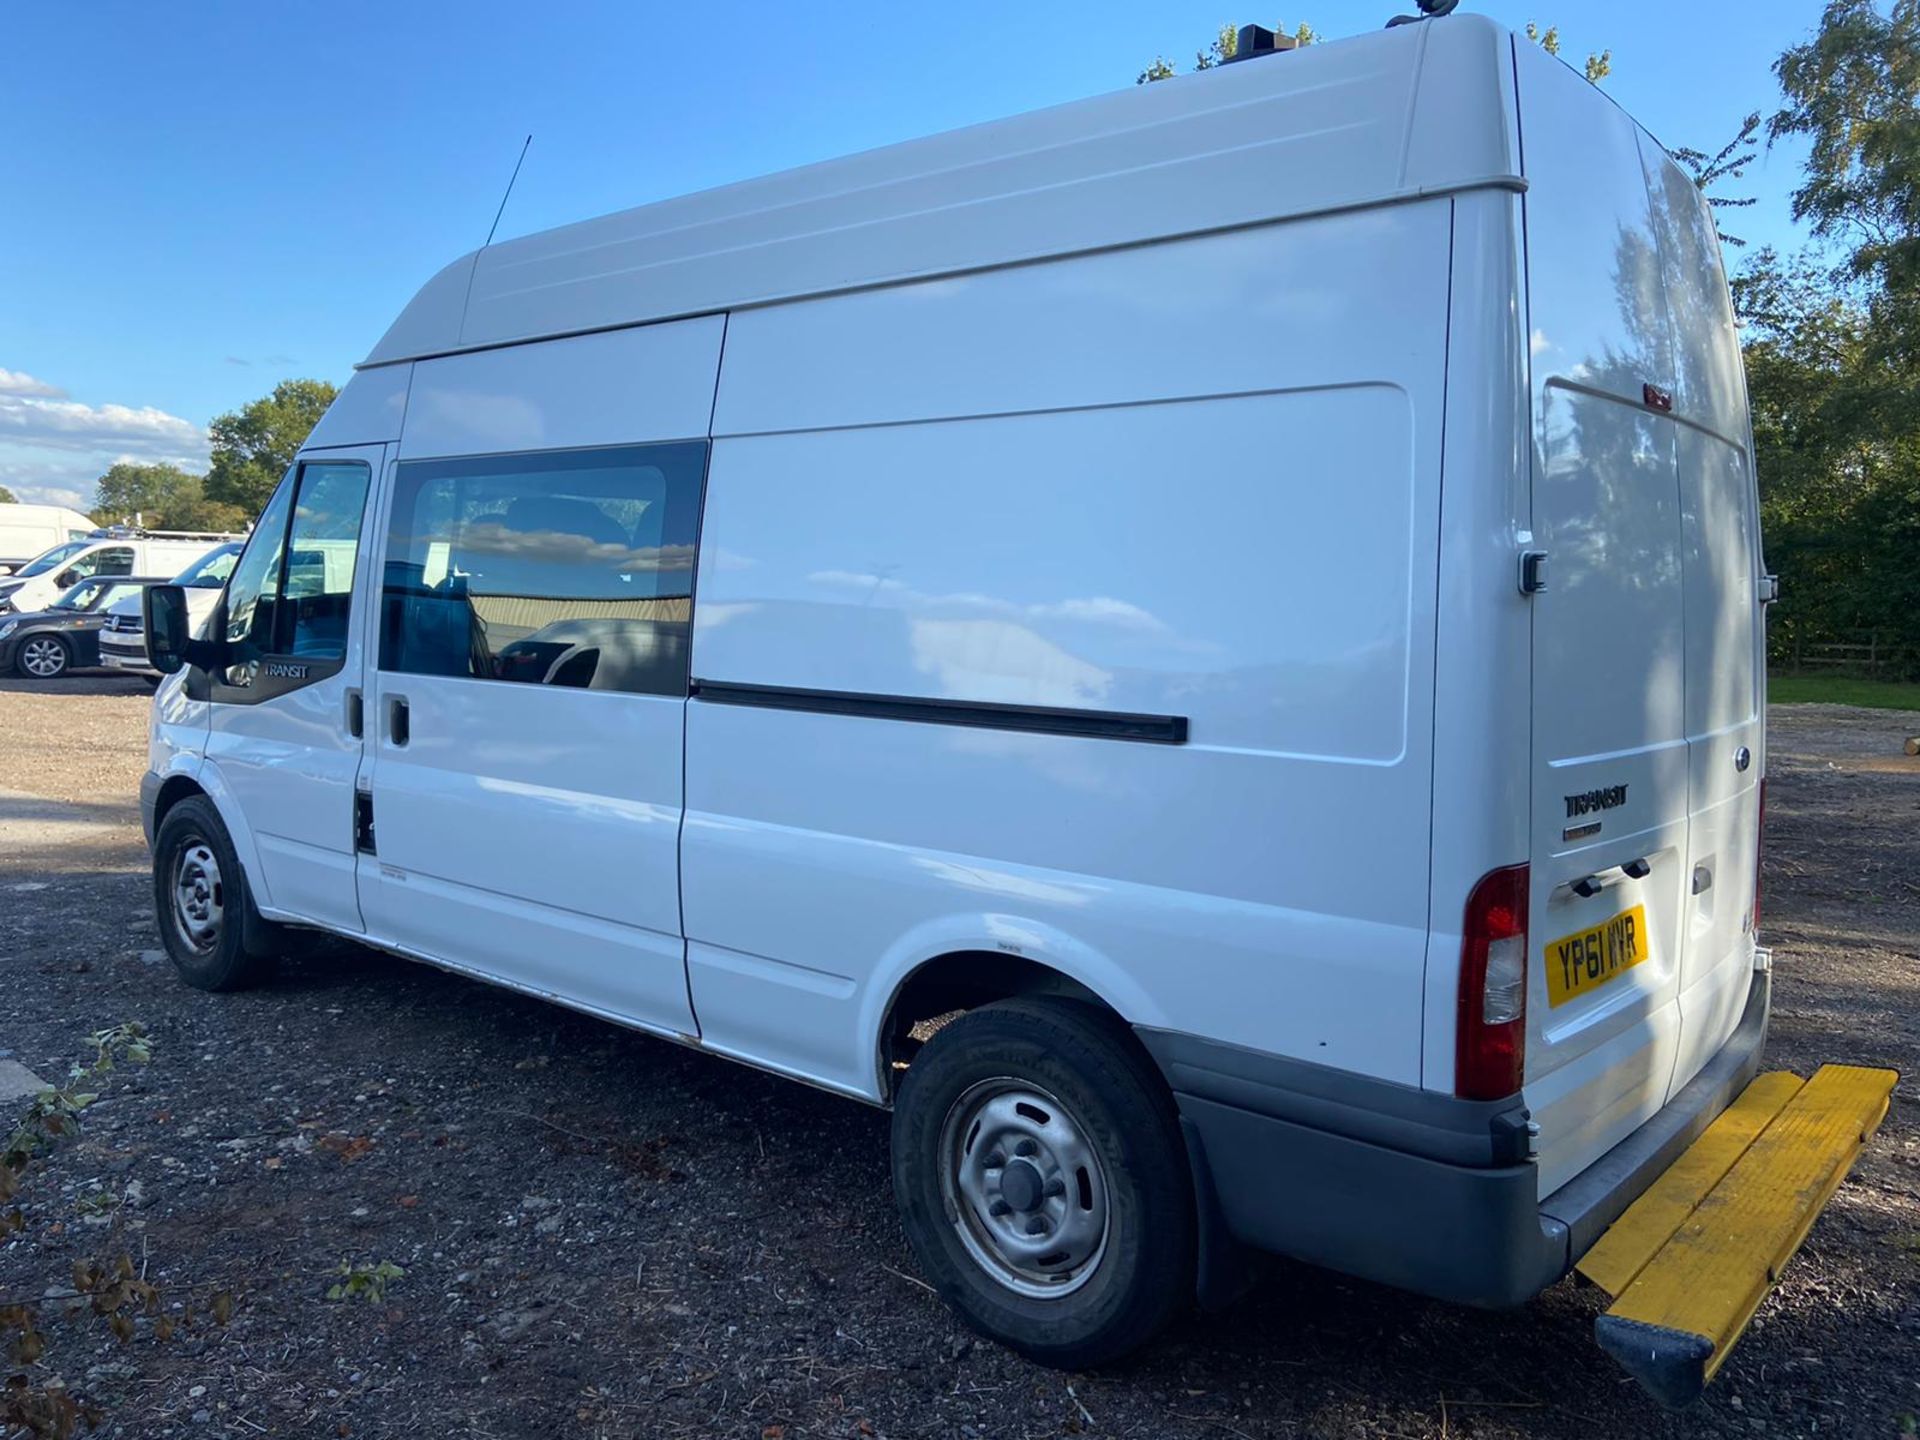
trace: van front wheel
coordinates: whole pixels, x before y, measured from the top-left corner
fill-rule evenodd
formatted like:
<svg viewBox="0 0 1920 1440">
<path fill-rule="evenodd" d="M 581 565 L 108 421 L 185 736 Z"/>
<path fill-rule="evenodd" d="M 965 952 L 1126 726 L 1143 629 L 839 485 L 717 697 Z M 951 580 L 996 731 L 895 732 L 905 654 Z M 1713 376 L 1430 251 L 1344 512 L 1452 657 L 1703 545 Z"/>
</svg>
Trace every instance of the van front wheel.
<svg viewBox="0 0 1920 1440">
<path fill-rule="evenodd" d="M 1191 1182 L 1172 1101 L 1151 1062 L 1118 1021 L 1082 1002 L 1016 998 L 969 1012 L 941 1028 L 917 1055 L 899 1087 L 892 1125 L 892 1171 L 903 1223 L 921 1266 L 943 1297 L 977 1330 L 1042 1363 L 1080 1369 L 1118 1358 L 1149 1340 L 1193 1291 L 1195 1230 Z"/>
<path fill-rule="evenodd" d="M 224 826 L 211 801 L 201 796 L 190 796 L 168 809 L 155 837 L 153 873 L 156 917 L 164 946 L 182 979 L 193 987 L 214 992 L 237 989 L 261 980 L 270 967 L 273 954 L 262 944 L 274 930 L 254 912 L 245 877 Z"/>
</svg>

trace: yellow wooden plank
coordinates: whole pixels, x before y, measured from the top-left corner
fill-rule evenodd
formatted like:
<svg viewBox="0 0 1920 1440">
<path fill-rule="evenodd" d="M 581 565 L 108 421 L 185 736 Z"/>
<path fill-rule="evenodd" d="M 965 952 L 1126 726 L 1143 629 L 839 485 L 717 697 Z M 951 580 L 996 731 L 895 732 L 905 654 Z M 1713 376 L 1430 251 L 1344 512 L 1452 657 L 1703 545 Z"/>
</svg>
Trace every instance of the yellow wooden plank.
<svg viewBox="0 0 1920 1440">
<path fill-rule="evenodd" d="M 1889 1070 L 1826 1065 L 1793 1096 L 1668 1241 L 1625 1288 L 1607 1314 L 1612 1317 L 1702 1338 L 1714 1347 L 1704 1373 L 1710 1379 L 1884 1115 L 1898 1074 Z"/>
<path fill-rule="evenodd" d="M 1578 1263 L 1578 1272 L 1613 1296 L 1619 1295 L 1676 1231 L 1805 1082 L 1793 1073 L 1781 1071 L 1758 1075 L 1741 1094 L 1602 1236 Z"/>
</svg>

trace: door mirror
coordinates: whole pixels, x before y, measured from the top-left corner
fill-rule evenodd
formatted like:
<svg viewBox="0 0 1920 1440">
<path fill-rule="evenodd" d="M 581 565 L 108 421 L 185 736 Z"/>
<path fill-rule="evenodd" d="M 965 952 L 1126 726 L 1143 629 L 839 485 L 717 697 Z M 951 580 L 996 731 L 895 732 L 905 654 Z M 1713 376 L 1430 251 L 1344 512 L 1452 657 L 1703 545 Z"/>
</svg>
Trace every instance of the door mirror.
<svg viewBox="0 0 1920 1440">
<path fill-rule="evenodd" d="M 84 578 L 77 567 L 69 567 L 58 574 L 55 579 L 55 583 L 58 587 L 66 588 L 78 583 L 80 579 Z"/>
<path fill-rule="evenodd" d="M 144 632 L 149 662 L 160 672 L 170 674 L 182 669 L 186 664 L 200 661 L 201 656 L 189 652 L 207 648 L 192 641 L 190 620 L 184 588 L 174 585 L 154 585 L 146 588 L 142 600 Z"/>
</svg>

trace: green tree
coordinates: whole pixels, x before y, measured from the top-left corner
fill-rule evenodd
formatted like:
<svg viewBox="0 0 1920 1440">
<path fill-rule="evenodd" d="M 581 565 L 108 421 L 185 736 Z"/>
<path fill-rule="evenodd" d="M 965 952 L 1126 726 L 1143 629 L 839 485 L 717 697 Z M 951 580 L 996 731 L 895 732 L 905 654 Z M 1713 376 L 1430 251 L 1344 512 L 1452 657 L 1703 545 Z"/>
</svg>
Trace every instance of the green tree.
<svg viewBox="0 0 1920 1440">
<path fill-rule="evenodd" d="M 215 419 L 211 424 L 212 456 L 204 491 L 209 499 L 240 508 L 250 517 L 258 514 L 297 452 L 337 394 L 336 386 L 322 380 L 301 379 L 282 381 L 270 395 Z"/>
<path fill-rule="evenodd" d="M 1528 21 L 1525 27 L 1526 38 L 1538 45 L 1549 54 L 1558 57 L 1562 49 L 1558 25 L 1550 26 L 1542 31 L 1534 21 Z M 1584 62 L 1584 73 L 1589 82 L 1597 85 L 1611 73 L 1612 63 L 1611 49 L 1596 53 L 1590 51 Z"/>
<path fill-rule="evenodd" d="M 0 503 L 17 503 L 16 496 L 6 487 L 0 484 Z"/>
<path fill-rule="evenodd" d="M 1814 38 L 1785 52 L 1774 67 L 1786 101 L 1769 121 L 1769 137 L 1804 136 L 1812 142 L 1804 181 L 1792 195 L 1795 218 L 1810 221 L 1816 235 L 1846 251 L 1839 271 L 1866 286 L 1870 355 L 1882 368 L 1871 409 L 1873 422 L 1883 432 L 1920 426 L 1920 211 L 1920 0 L 1896 0 L 1885 14 L 1869 0 L 1829 0 Z"/>
<path fill-rule="evenodd" d="M 1784 260 L 1769 249 L 1759 251 L 1735 281 L 1736 302 L 1745 320 L 1745 353 L 1768 563 L 1784 577 L 1784 601 L 1769 622 L 1770 640 L 1777 658 L 1792 652 L 1795 640 L 1828 641 L 1868 628 L 1920 652 L 1920 575 L 1911 558 L 1920 552 L 1920 429 L 1900 423 L 1883 399 L 1888 367 L 1876 357 L 1875 322 L 1865 285 L 1837 283 L 1831 262 L 1811 253 Z"/>
<path fill-rule="evenodd" d="M 1224 24 L 1206 49 L 1196 52 L 1194 70 L 1200 71 L 1212 68 L 1233 58 L 1237 51 L 1238 25 Z M 1174 65 L 1164 57 L 1158 57 L 1136 78 L 1136 85 L 1172 78 L 1178 73 Z M 1314 43 L 1316 35 L 1310 24 L 1302 22 L 1289 34 L 1283 22 L 1277 22 L 1274 29 L 1277 36 L 1291 40 L 1294 45 L 1302 46 Z"/>
<path fill-rule="evenodd" d="M 147 528 L 177 530 L 236 529 L 250 518 L 235 507 L 208 499 L 201 478 L 170 464 L 119 462 L 110 467 L 96 482 L 91 516 L 99 524 L 114 524 L 139 519 Z"/>
<path fill-rule="evenodd" d="M 1814 36 L 1786 50 L 1774 66 L 1784 101 L 1767 125 L 1769 138 L 1804 137 L 1810 142 L 1808 163 L 1792 207 L 1829 249 L 1785 266 L 1762 255 L 1741 278 L 1739 298 L 1751 336 L 1747 348 L 1756 430 L 1756 458 L 1772 554 L 1784 546 L 1789 559 L 1779 562 L 1786 590 L 1778 621 L 1821 641 L 1869 626 L 1909 654 L 1912 670 L 1920 670 L 1920 415 L 1920 0 L 1828 0 Z"/>
</svg>

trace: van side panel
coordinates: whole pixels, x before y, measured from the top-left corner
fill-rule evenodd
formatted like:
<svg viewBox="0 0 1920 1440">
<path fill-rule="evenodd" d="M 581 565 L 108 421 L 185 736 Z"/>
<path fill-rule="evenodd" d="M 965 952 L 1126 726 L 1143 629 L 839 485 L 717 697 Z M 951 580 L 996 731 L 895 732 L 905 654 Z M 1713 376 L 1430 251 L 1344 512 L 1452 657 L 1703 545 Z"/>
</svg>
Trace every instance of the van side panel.
<svg viewBox="0 0 1920 1440">
<path fill-rule="evenodd" d="M 1191 727 L 1185 744 L 795 710 L 695 693 L 688 719 L 688 808 L 681 868 L 693 998 L 706 1044 L 877 1096 L 877 1037 L 887 999 L 914 965 L 946 950 L 1014 951 L 1079 976 L 1132 1020 L 1417 1085 L 1427 906 L 1434 578 L 1449 202 L 1438 200 L 734 316 L 723 369 L 695 613 L 695 681 L 1179 719 Z"/>
<path fill-rule="evenodd" d="M 358 370 L 341 390 L 308 437 L 302 449 L 395 442 L 400 438 L 405 416 L 412 365 L 400 364 Z"/>
</svg>

